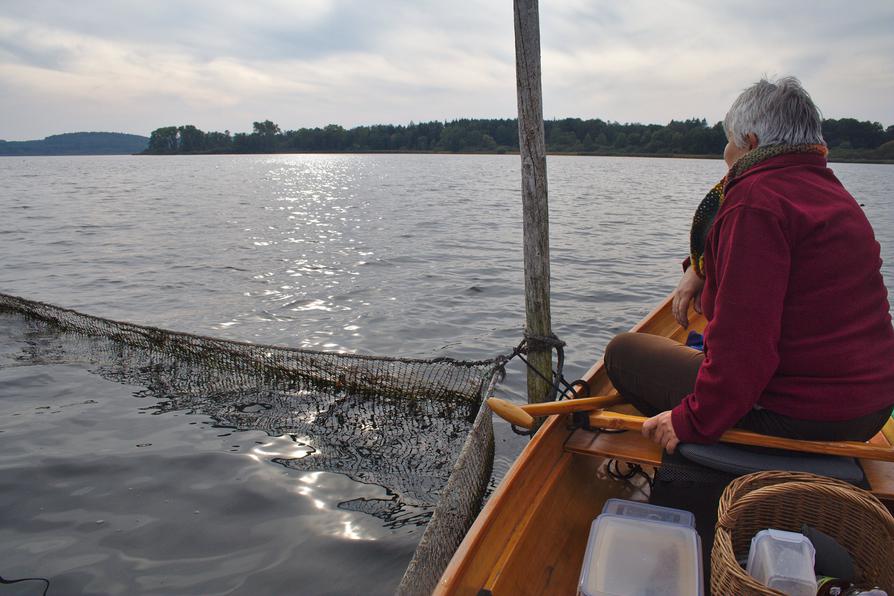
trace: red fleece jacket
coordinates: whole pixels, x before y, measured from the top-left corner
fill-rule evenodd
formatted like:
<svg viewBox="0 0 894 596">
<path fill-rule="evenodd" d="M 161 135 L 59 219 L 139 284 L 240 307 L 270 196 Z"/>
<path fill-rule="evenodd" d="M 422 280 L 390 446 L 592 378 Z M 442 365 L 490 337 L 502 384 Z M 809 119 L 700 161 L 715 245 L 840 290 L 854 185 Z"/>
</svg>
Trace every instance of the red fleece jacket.
<svg viewBox="0 0 894 596">
<path fill-rule="evenodd" d="M 705 332 L 706 357 L 697 376 L 695 391 L 671 412 L 674 430 L 682 442 L 706 443 L 715 441 L 756 405 L 796 419 L 824 421 L 849 420 L 894 404 L 894 336 L 886 290 L 880 270 L 880 248 L 863 210 L 826 166 L 825 157 L 809 154 L 791 154 L 769 159 L 729 182 L 722 206 L 708 235 L 705 250 L 706 281 L 702 295 L 702 308 L 708 322 Z"/>
</svg>

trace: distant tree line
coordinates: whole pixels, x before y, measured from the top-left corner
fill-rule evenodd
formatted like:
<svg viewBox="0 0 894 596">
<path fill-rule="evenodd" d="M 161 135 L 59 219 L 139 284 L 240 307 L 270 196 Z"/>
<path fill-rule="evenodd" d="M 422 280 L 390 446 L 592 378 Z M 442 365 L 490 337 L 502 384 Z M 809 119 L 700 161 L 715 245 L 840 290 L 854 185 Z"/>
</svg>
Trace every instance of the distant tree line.
<svg viewBox="0 0 894 596">
<path fill-rule="evenodd" d="M 36 155 L 97 155 L 130 154 L 143 152 L 147 147 L 149 139 L 144 136 L 120 133 L 96 132 L 79 132 L 47 136 L 41 140 L 17 141 L 0 141 L 0 155 L 17 155 L 21 156 Z"/>
<path fill-rule="evenodd" d="M 519 151 L 516 119 L 460 119 L 448 122 L 437 121 L 394 125 L 361 126 L 349 129 L 333 124 L 324 127 L 282 131 L 278 125 L 269 120 L 254 122 L 252 133 L 205 132 L 192 125 L 163 127 L 152 131 L 146 153 L 159 154 L 194 153 L 379 152 L 450 152 L 497 153 Z M 672 120 L 668 125 L 607 122 L 600 119 L 565 118 L 545 122 L 547 150 L 554 153 L 582 153 L 624 155 L 677 155 L 720 156 L 726 143 L 722 122 L 709 127 L 705 119 Z M 886 129 L 879 123 L 846 118 L 823 120 L 823 132 L 829 146 L 838 157 L 894 159 L 894 125 Z"/>
</svg>

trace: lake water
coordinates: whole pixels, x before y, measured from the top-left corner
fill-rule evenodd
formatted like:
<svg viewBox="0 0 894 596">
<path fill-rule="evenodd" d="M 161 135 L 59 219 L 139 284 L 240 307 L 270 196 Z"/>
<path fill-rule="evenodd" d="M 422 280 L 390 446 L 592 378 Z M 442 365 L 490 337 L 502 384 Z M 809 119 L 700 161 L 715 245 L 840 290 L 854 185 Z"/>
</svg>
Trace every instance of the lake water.
<svg viewBox="0 0 894 596">
<path fill-rule="evenodd" d="M 280 155 L 266 156 L 0 158 L 0 291 L 111 318 L 229 339 L 366 354 L 481 359 L 509 352 L 520 341 L 524 322 L 519 157 L 515 156 L 375 155 Z M 47 362 L 14 367 L 0 357 L 0 467 L 2 471 L 0 573 L 4 578 L 49 577 L 55 593 L 280 593 L 287 591 L 314 594 L 389 593 L 396 585 L 424 528 L 337 507 L 347 500 L 391 500 L 391 487 L 362 482 L 343 472 L 294 470 L 274 461 L 295 448 L 294 440 L 262 431 L 224 429 L 206 412 L 164 407 L 140 388 L 91 373 L 88 365 Z M 688 227 L 695 205 L 724 172 L 723 161 L 587 157 L 549 157 L 553 328 L 566 343 L 566 378 L 578 378 L 597 359 L 611 336 L 632 326 L 675 286 L 688 245 Z M 894 165 L 831 164 L 833 169 L 864 207 L 883 249 L 885 279 L 894 279 Z M 504 472 L 523 442 L 497 423 L 496 476 Z M 500 393 L 522 400 L 524 375 L 514 363 Z M 25 331 L 8 319 L 0 322 L 6 344 L 19 341 Z M 40 594 L 42 583 L 28 582 L 2 588 Z M 404 516 L 423 521 L 428 503 Z"/>
</svg>

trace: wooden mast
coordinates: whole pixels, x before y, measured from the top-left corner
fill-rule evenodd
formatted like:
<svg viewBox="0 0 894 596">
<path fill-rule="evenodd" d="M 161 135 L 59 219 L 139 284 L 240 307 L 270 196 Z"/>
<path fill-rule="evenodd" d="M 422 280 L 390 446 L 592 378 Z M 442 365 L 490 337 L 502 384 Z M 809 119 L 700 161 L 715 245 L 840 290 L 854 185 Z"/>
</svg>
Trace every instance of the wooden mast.
<svg viewBox="0 0 894 596">
<path fill-rule="evenodd" d="M 522 184 L 526 322 L 526 335 L 546 337 L 551 335 L 548 213 L 545 138 L 542 109 L 539 22 L 538 0 L 514 0 L 514 9 L 519 139 Z M 551 347 L 536 342 L 529 342 L 528 362 L 547 379 L 551 379 L 552 363 Z M 527 379 L 528 402 L 532 403 L 545 401 L 551 385 L 529 368 Z"/>
</svg>

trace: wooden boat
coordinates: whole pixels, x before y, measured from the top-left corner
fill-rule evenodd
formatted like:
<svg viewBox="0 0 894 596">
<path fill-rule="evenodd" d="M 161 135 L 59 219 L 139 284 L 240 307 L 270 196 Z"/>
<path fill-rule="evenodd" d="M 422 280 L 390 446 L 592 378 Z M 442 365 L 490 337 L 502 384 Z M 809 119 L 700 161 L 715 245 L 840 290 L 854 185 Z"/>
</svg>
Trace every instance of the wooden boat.
<svg viewBox="0 0 894 596">
<path fill-rule="evenodd" d="M 641 500 L 648 499 L 648 486 L 615 480 L 606 473 L 605 465 L 608 458 L 614 457 L 635 463 L 654 466 L 660 462 L 661 449 L 637 433 L 599 434 L 569 427 L 566 416 L 551 416 L 523 451 L 485 505 L 451 560 L 434 591 L 437 595 L 572 594 L 576 591 L 591 521 L 600 513 L 606 500 L 614 497 Z M 671 300 L 669 296 L 632 330 L 637 332 L 654 334 L 684 341 L 688 331 L 677 324 L 671 312 Z M 894 501 L 894 464 L 888 462 L 862 461 L 869 482 L 875 494 L 891 505 Z M 592 395 L 610 395 L 615 393 L 600 359 L 585 375 Z M 894 441 L 894 423 L 890 422 L 873 441 L 880 446 L 890 446 Z M 705 319 L 690 309 L 691 330 L 703 331 Z"/>
</svg>

